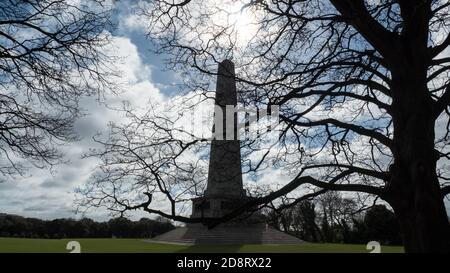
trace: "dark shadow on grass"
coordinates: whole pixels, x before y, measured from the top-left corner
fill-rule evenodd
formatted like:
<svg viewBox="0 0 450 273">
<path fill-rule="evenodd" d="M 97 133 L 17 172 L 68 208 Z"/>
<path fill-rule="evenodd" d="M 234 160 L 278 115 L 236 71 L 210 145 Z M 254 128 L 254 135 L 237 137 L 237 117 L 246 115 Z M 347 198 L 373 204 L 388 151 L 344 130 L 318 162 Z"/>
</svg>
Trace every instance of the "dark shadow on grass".
<svg viewBox="0 0 450 273">
<path fill-rule="evenodd" d="M 200 244 L 198 245 L 194 245 L 188 246 L 188 247 L 181 250 L 177 251 L 177 253 L 236 253 L 241 249 L 243 245 L 216 245 Z"/>
</svg>

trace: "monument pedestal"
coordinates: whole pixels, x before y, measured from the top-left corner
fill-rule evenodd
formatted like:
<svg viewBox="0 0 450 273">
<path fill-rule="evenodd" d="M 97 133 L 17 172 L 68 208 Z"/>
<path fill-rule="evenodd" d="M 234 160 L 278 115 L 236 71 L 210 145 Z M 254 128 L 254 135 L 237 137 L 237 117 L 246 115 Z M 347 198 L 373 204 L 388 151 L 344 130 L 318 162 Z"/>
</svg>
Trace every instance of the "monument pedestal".
<svg viewBox="0 0 450 273">
<path fill-rule="evenodd" d="M 233 222 L 229 223 L 223 223 L 212 229 L 208 229 L 204 224 L 190 224 L 185 227 L 180 227 L 149 240 L 149 242 L 166 243 L 193 245 L 232 245 L 255 244 L 302 244 L 304 241 L 281 231 L 276 230 L 262 223 L 256 224 L 247 224 Z"/>
<path fill-rule="evenodd" d="M 224 216 L 232 212 L 242 206 L 252 198 L 244 196 L 240 198 L 224 197 L 201 197 L 192 199 L 192 211 L 191 218 L 219 218 Z M 258 212 L 256 212 L 251 215 L 245 214 L 241 215 L 230 221 L 226 223 L 220 224 L 223 226 L 237 226 L 242 225 L 247 226 L 255 224 L 261 225 L 260 224 L 264 225 L 265 224 L 263 216 Z"/>
</svg>

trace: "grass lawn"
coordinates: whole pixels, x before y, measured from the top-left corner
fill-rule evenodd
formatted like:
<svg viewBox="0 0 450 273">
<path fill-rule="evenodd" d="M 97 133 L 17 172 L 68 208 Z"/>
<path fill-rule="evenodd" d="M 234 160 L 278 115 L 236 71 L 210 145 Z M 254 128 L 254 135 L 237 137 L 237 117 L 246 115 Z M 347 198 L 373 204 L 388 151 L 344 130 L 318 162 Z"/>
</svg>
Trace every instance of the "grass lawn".
<svg viewBox="0 0 450 273">
<path fill-rule="evenodd" d="M 192 246 L 148 243 L 141 239 L 38 239 L 0 238 L 0 252 L 41 253 L 47 252 L 54 253 L 58 252 L 65 253 L 70 252 L 66 249 L 66 245 L 69 241 L 76 240 L 81 244 L 81 252 L 104 253 L 172 253 L 177 252 L 206 253 L 211 252 L 222 253 L 226 252 L 257 253 L 341 253 L 369 253 L 365 245 L 331 244 L 313 244 L 289 245 L 250 245 L 200 246 L 201 245 Z M 382 246 L 381 253 L 399 253 L 403 252 L 403 247 L 394 247 Z"/>
</svg>

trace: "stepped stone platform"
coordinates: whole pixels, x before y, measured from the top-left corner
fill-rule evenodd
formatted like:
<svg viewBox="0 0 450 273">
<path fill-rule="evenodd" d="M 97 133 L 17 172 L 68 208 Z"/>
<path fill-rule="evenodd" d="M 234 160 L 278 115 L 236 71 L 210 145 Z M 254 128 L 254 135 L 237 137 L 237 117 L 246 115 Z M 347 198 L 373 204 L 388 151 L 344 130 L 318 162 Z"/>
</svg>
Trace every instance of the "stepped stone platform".
<svg viewBox="0 0 450 273">
<path fill-rule="evenodd" d="M 203 244 L 204 245 L 223 245 L 260 244 L 301 244 L 306 242 L 288 234 L 266 226 L 264 224 L 241 226 L 220 225 L 210 230 L 205 226 L 201 224 L 192 224 L 186 227 L 180 227 L 161 235 L 155 237 L 146 241 L 157 243 L 167 243 L 191 245 Z"/>
</svg>

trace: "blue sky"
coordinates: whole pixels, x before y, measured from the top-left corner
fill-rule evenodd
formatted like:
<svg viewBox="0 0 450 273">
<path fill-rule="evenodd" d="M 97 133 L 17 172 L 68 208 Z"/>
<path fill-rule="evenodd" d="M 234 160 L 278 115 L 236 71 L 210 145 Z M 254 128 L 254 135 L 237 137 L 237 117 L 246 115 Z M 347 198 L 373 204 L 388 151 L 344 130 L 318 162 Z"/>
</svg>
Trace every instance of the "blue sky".
<svg viewBox="0 0 450 273">
<path fill-rule="evenodd" d="M 137 5 L 138 1 L 118 1 L 115 5 L 113 19 L 116 24 L 117 28 L 112 31 L 113 35 L 128 38 L 137 48 L 140 57 L 143 62 L 151 67 L 151 80 L 163 93 L 170 94 L 176 91 L 176 88 L 172 88 L 172 84 L 177 83 L 177 79 L 174 72 L 164 70 L 164 55 L 156 54 L 153 52 L 154 48 L 150 40 L 146 37 L 146 33 L 145 29 L 146 23 L 141 21 L 135 16 L 138 11 Z M 126 23 L 130 21 L 133 23 Z"/>
</svg>

